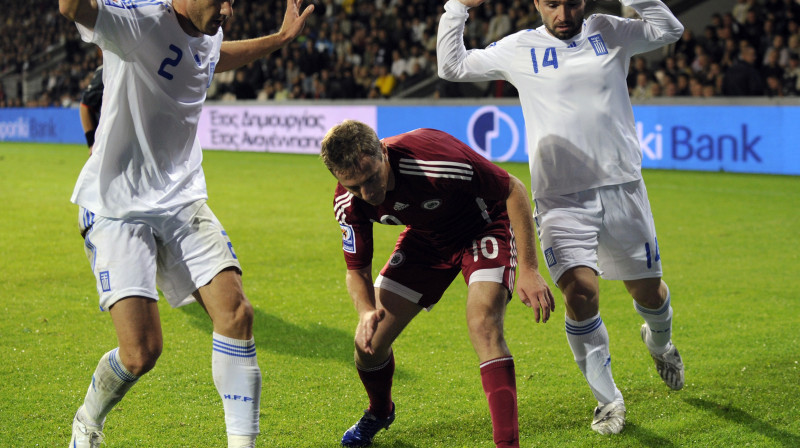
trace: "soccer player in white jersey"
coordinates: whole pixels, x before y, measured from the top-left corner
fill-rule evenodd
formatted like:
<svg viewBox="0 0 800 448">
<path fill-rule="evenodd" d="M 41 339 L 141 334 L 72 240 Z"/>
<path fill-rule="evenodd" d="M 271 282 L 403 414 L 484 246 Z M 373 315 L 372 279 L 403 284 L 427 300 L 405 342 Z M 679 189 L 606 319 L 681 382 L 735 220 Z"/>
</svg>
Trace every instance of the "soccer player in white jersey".
<svg viewBox="0 0 800 448">
<path fill-rule="evenodd" d="M 622 0 L 623 4 L 636 10 L 642 20 L 633 20 L 600 14 L 584 19 L 585 0 L 533 0 L 544 22 L 538 29 L 520 31 L 482 49 L 465 50 L 463 34 L 468 8 L 480 5 L 484 0 L 449 0 L 439 23 L 437 49 L 439 77 L 454 81 L 507 80 L 518 89 L 525 122 L 537 227 L 550 274 L 565 297 L 567 338 L 575 359 L 598 402 L 591 427 L 602 434 L 619 433 L 626 423 L 623 397 L 612 378 L 608 334 L 599 313 L 599 276 L 623 281 L 634 300 L 634 307 L 644 320 L 640 333 L 664 382 L 674 391 L 684 387 L 683 361 L 671 341 L 672 311 L 668 287 L 662 280 L 661 262 L 651 210 L 641 172 L 641 155 L 625 79 L 631 57 L 677 41 L 684 27 L 660 0 Z"/>
<path fill-rule="evenodd" d="M 344 433 L 341 443 L 347 447 L 369 446 L 378 430 L 389 427 L 396 417 L 391 391 L 395 363 L 392 344 L 409 322 L 424 308 L 431 310 L 460 271 L 468 285 L 466 308 L 470 339 L 479 359 L 481 380 L 491 415 L 494 442 L 497 447 L 519 447 L 517 408 L 514 363 L 503 336 L 503 318 L 514 287 L 517 261 L 519 265 L 517 293 L 523 303 L 534 309 L 536 321 L 547 321 L 554 306 L 553 294 L 538 271 L 530 203 L 523 183 L 488 161 L 457 139 L 441 131 L 422 129 L 379 140 L 373 130 L 364 123 L 348 120 L 330 129 L 322 143 L 321 158 L 338 181 L 334 199 L 334 212 L 343 234 L 343 251 L 347 267 L 346 283 L 359 317 L 355 338 L 355 361 L 357 371 L 369 397 L 369 407 L 359 421 Z M 391 256 L 373 285 L 371 271 L 373 251 L 372 223 L 404 226 Z"/>
<path fill-rule="evenodd" d="M 71 447 L 99 447 L 104 437 L 102 430 L 106 416 L 143 374 L 151 370 L 162 351 L 162 335 L 157 304 L 159 287 L 173 308 L 198 300 L 213 322 L 212 375 L 223 403 L 229 447 L 253 447 L 258 433 L 261 381 L 252 329 L 253 310 L 242 289 L 240 265 L 225 230 L 206 204 L 207 194 L 196 127 L 213 73 L 234 69 L 283 47 L 300 33 L 313 7 L 301 11 L 302 0 L 288 0 L 283 24 L 276 34 L 243 41 L 223 42 L 222 24 L 233 15 L 233 0 L 59 0 L 60 13 L 76 23 L 82 38 L 103 49 L 105 87 L 100 120 L 92 153 L 80 174 L 71 200 L 80 206 L 80 225 L 100 298 L 100 309 L 109 311 L 116 330 L 119 346 L 105 354 L 98 363 L 84 401 L 74 416 Z M 153 445 L 165 444 L 153 439 Z"/>
</svg>

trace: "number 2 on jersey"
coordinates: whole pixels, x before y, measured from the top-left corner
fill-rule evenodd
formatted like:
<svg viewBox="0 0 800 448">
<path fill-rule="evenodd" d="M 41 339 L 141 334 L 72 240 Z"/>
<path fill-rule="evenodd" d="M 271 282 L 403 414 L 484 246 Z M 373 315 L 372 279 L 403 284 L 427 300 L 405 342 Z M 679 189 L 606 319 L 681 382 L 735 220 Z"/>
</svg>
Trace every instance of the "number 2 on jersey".
<svg viewBox="0 0 800 448">
<path fill-rule="evenodd" d="M 181 49 L 174 45 L 170 43 L 169 49 L 175 53 L 175 58 L 166 58 L 163 60 L 157 73 L 168 80 L 173 80 L 173 75 L 165 70 L 167 66 L 176 67 L 182 58 L 182 53 Z"/>
<path fill-rule="evenodd" d="M 551 66 L 555 69 L 559 68 L 558 67 L 558 62 L 557 55 L 555 47 L 550 47 L 545 49 L 544 58 L 542 62 L 542 68 L 546 67 Z M 530 51 L 534 73 L 539 73 L 539 68 L 536 55 L 536 49 L 532 47 Z"/>
</svg>

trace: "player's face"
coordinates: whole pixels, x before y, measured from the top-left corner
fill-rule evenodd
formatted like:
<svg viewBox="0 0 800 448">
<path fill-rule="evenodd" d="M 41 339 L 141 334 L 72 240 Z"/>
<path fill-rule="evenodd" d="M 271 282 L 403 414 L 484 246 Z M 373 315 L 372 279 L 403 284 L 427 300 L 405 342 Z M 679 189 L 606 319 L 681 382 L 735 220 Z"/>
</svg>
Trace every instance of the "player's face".
<svg viewBox="0 0 800 448">
<path fill-rule="evenodd" d="M 335 173 L 335 175 L 341 185 L 349 191 L 356 197 L 374 206 L 380 205 L 385 199 L 389 184 L 389 174 L 390 168 L 387 162 L 385 151 L 379 159 L 369 156 L 363 156 L 360 168 L 349 174 Z"/>
<path fill-rule="evenodd" d="M 545 27 L 550 34 L 559 39 L 563 40 L 571 38 L 580 32 L 582 26 L 585 6 L 585 0 L 536 0 L 535 2 L 544 22 Z"/>
<path fill-rule="evenodd" d="M 209 35 L 215 35 L 223 24 L 233 15 L 233 6 L 234 0 L 189 0 L 187 6 L 187 14 L 193 26 L 199 33 Z"/>
</svg>

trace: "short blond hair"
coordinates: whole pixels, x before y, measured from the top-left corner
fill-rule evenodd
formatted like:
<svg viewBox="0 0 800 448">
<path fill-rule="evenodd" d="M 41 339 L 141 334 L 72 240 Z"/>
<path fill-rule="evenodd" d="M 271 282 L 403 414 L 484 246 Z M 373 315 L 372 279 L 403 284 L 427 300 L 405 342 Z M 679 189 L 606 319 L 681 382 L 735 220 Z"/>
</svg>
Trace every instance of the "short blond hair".
<svg viewBox="0 0 800 448">
<path fill-rule="evenodd" d="M 378 159 L 382 158 L 382 145 L 375 131 L 365 123 L 354 120 L 346 120 L 331 128 L 326 134 L 322 141 L 320 156 L 323 162 L 332 174 L 351 174 L 360 168 L 364 155 Z"/>
</svg>

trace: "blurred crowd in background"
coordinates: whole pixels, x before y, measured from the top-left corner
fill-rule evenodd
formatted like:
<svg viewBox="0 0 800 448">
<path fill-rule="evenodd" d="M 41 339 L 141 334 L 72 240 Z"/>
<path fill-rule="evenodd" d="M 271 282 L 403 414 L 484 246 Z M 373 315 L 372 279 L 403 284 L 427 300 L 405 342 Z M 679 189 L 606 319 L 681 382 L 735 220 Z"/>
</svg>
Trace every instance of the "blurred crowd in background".
<svg viewBox="0 0 800 448">
<path fill-rule="evenodd" d="M 436 75 L 436 31 L 444 0 L 314 0 L 315 10 L 300 37 L 272 56 L 255 62 L 239 70 L 216 74 L 207 96 L 212 100 L 367 99 L 414 97 L 515 97 L 514 87 L 504 82 L 485 83 L 466 90 L 440 80 Z M 655 57 L 635 57 L 630 64 L 628 84 L 632 99 L 639 100 L 661 97 L 761 96 L 776 97 L 800 95 L 800 5 L 799 0 L 739 0 L 731 10 L 716 12 L 701 30 L 687 26 L 683 38 Z M 12 5 L 3 20 L 0 35 L 0 107 L 69 107 L 76 104 L 102 57 L 94 46 L 82 42 L 74 25 L 61 17 L 56 4 L 49 0 L 28 0 Z M 465 31 L 466 48 L 482 48 L 512 32 L 542 25 L 532 0 L 494 0 L 471 10 Z M 286 5 L 282 2 L 239 1 L 235 5 L 235 16 L 223 28 L 227 40 L 257 37 L 278 31 Z M 624 7 L 620 14 L 635 17 L 633 10 Z"/>
</svg>

